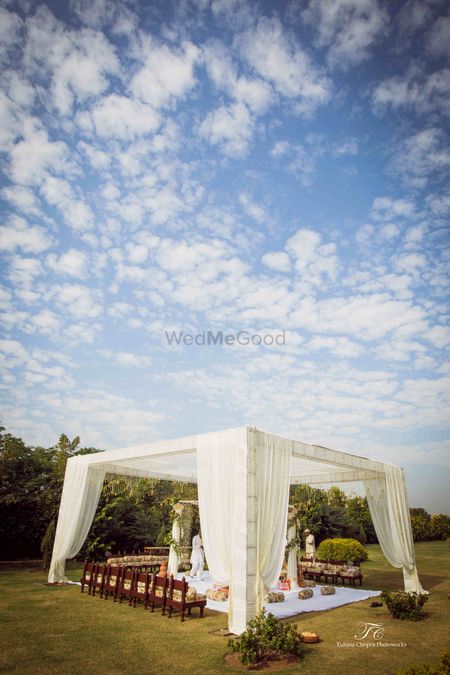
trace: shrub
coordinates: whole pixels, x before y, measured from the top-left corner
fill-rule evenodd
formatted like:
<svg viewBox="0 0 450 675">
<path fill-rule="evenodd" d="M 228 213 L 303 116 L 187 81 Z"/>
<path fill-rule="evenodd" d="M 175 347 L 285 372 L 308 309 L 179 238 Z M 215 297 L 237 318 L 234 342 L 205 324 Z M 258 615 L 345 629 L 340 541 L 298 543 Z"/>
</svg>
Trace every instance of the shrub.
<svg viewBox="0 0 450 675">
<path fill-rule="evenodd" d="M 429 598 L 426 594 L 409 593 L 405 591 L 389 592 L 385 590 L 381 594 L 381 599 L 385 602 L 388 609 L 393 617 L 403 620 L 418 621 L 424 618 L 425 613 L 422 608 Z"/>
<path fill-rule="evenodd" d="M 325 539 L 319 546 L 316 553 L 316 557 L 320 559 L 326 560 L 357 561 L 366 560 L 368 556 L 367 552 L 363 545 L 358 541 L 354 539 L 337 538 L 333 539 Z"/>
<path fill-rule="evenodd" d="M 450 672 L 450 653 L 446 652 L 441 658 L 440 663 L 434 664 L 428 663 L 420 665 L 410 665 L 404 670 L 397 671 L 397 675 L 448 675 Z"/>
<path fill-rule="evenodd" d="M 237 638 L 229 641 L 229 646 L 233 652 L 238 652 L 241 662 L 245 665 L 255 664 L 274 652 L 278 654 L 292 654 L 300 656 L 302 647 L 300 638 L 295 625 L 282 623 L 276 619 L 274 615 L 270 613 L 266 614 L 263 608 L 253 620 L 249 622 L 247 630 Z"/>
</svg>

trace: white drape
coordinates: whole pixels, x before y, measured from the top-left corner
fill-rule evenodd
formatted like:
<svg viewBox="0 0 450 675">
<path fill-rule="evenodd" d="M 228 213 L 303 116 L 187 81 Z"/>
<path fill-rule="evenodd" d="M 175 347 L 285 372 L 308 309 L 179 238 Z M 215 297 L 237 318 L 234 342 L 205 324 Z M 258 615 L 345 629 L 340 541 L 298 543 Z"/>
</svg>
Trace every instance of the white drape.
<svg viewBox="0 0 450 675">
<path fill-rule="evenodd" d="M 427 593 L 421 586 L 416 567 L 414 545 L 403 470 L 397 466 L 386 464 L 384 468 L 384 476 L 364 481 L 368 503 L 375 529 L 383 553 L 389 562 L 395 567 L 401 567 L 403 571 L 405 590 L 409 592 Z"/>
<path fill-rule="evenodd" d="M 229 623 L 230 630 L 237 633 L 242 632 L 251 616 L 262 606 L 263 586 L 274 586 L 279 579 L 285 549 L 291 455 L 291 445 L 289 441 L 249 429 L 248 436 L 240 431 L 237 435 L 225 437 L 219 434 L 213 443 L 209 437 L 207 445 L 197 445 L 197 472 L 200 519 L 205 555 L 214 583 L 230 586 Z"/>
<path fill-rule="evenodd" d="M 48 579 L 50 583 L 65 581 L 65 560 L 75 556 L 81 548 L 86 538 L 96 511 L 103 483 L 105 472 L 104 468 L 90 466 L 80 458 L 76 457 L 68 460 L 60 506 L 52 557 Z"/>
<path fill-rule="evenodd" d="M 257 475 L 257 567 L 258 581 L 257 612 L 262 608 L 264 587 L 273 587 L 278 581 L 283 562 L 286 542 L 286 526 L 288 509 L 291 459 L 291 442 L 274 436 L 255 431 Z"/>
<path fill-rule="evenodd" d="M 245 512 L 235 519 L 234 505 L 242 502 L 246 495 L 241 492 L 235 495 L 235 490 L 239 489 L 239 485 L 235 479 L 233 467 L 238 466 L 238 454 L 243 450 L 237 442 L 217 436 L 216 443 L 197 447 L 197 468 L 198 504 L 200 515 L 200 525 L 206 561 L 214 583 L 220 586 L 229 586 L 231 579 L 231 565 L 232 555 L 231 536 L 233 527 L 241 527 Z"/>
<path fill-rule="evenodd" d="M 170 546 L 168 565 L 168 574 L 176 576 L 178 572 L 178 568 L 179 562 L 178 555 L 173 545 Z M 172 537 L 174 541 L 178 544 L 180 543 L 181 530 L 180 529 L 179 518 L 175 517 L 173 521 L 172 530 Z"/>
</svg>

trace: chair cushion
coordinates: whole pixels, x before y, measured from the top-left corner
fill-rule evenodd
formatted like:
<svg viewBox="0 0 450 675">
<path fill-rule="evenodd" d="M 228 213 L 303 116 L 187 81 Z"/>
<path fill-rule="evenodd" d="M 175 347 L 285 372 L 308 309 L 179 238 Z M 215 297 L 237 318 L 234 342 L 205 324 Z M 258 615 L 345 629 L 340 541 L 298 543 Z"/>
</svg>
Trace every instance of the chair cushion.
<svg viewBox="0 0 450 675">
<path fill-rule="evenodd" d="M 330 595 L 335 594 L 335 587 L 331 586 L 322 586 L 320 589 L 321 594 L 324 595 Z"/>
<path fill-rule="evenodd" d="M 304 588 L 298 591 L 298 598 L 304 600 L 313 597 L 314 593 L 314 591 L 310 588 Z"/>
<path fill-rule="evenodd" d="M 267 603 L 274 603 L 283 602 L 285 598 L 284 593 L 280 591 L 270 591 L 270 590 L 265 592 L 264 597 L 264 601 Z"/>
</svg>

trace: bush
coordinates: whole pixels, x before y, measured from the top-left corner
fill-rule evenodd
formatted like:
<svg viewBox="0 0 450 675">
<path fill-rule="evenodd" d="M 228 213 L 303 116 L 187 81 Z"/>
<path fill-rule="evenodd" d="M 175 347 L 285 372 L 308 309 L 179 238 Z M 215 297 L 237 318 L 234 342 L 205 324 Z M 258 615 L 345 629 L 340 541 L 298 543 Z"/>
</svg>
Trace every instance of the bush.
<svg viewBox="0 0 450 675">
<path fill-rule="evenodd" d="M 388 609 L 393 617 L 403 620 L 418 621 L 424 618 L 425 613 L 422 608 L 429 598 L 426 594 L 409 593 L 405 591 L 389 592 L 385 590 L 381 594 L 381 599 L 385 602 Z"/>
<path fill-rule="evenodd" d="M 296 626 L 282 623 L 276 619 L 274 615 L 270 613 L 266 614 L 263 608 L 253 620 L 249 622 L 247 629 L 240 637 L 229 641 L 229 646 L 233 652 L 237 652 L 243 665 L 248 665 L 257 663 L 274 652 L 278 654 L 293 654 L 300 657 L 302 647 L 300 637 L 296 630 Z"/>
<path fill-rule="evenodd" d="M 446 652 L 441 658 L 441 661 L 437 664 L 428 663 L 420 665 L 410 665 L 404 670 L 397 671 L 397 675 L 448 675 L 450 672 L 450 653 Z"/>
<path fill-rule="evenodd" d="M 319 546 L 316 553 L 316 557 L 323 560 L 358 561 L 366 560 L 368 556 L 367 552 L 363 545 L 358 541 L 354 539 L 334 538 L 336 539 L 325 539 Z"/>
</svg>

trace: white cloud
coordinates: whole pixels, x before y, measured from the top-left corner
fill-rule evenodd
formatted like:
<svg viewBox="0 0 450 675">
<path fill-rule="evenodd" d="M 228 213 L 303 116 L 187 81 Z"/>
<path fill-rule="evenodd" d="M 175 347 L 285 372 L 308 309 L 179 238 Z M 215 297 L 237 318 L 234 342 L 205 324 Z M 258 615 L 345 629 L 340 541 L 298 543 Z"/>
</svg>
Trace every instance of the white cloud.
<svg viewBox="0 0 450 675">
<path fill-rule="evenodd" d="M 421 113 L 427 113 L 436 110 L 448 115 L 450 103 L 450 69 L 444 68 L 428 75 L 416 67 L 411 67 L 405 76 L 395 76 L 384 81 L 377 85 L 373 92 L 372 101 L 376 107 L 386 107 L 391 106 L 395 108 L 410 107 Z"/>
<path fill-rule="evenodd" d="M 98 169 L 106 169 L 110 166 L 111 160 L 111 156 L 106 152 L 84 142 L 79 142 L 78 147 L 88 158 L 93 168 Z"/>
<path fill-rule="evenodd" d="M 326 349 L 340 357 L 345 359 L 352 358 L 356 358 L 362 355 L 365 350 L 361 345 L 345 337 L 324 337 L 318 336 L 310 340 L 306 348 L 316 351 L 317 350 Z"/>
<path fill-rule="evenodd" d="M 373 202 L 371 212 L 375 220 L 389 220 L 397 218 L 406 218 L 415 214 L 415 205 L 413 201 L 405 199 L 393 199 L 389 197 L 376 197 Z"/>
<path fill-rule="evenodd" d="M 194 72 L 194 67 L 200 57 L 200 50 L 192 43 L 188 41 L 183 42 L 180 49 L 172 49 L 166 45 L 157 45 L 154 40 L 145 38 L 139 55 L 144 64 L 131 81 L 130 90 L 137 98 L 155 108 L 173 105 L 177 99 L 182 98 L 193 88 L 196 83 Z"/>
<path fill-rule="evenodd" d="M 6 59 L 9 49 L 13 47 L 17 42 L 18 36 L 22 26 L 22 21 L 14 12 L 10 12 L 4 7 L 0 7 L 0 63 L 7 60 Z"/>
<path fill-rule="evenodd" d="M 291 264 L 290 259 L 287 253 L 283 252 L 270 252 L 263 255 L 262 260 L 263 264 L 272 270 L 277 271 L 283 272 L 287 272 L 291 269 Z"/>
<path fill-rule="evenodd" d="M 119 63 L 112 46 L 103 33 L 84 28 L 80 30 L 69 30 L 64 24 L 57 20 L 46 6 L 41 5 L 33 16 L 27 19 L 27 39 L 25 47 L 25 62 L 33 72 L 47 71 L 51 78 L 50 89 L 54 105 L 61 115 L 67 115 L 71 112 L 74 100 L 82 102 L 91 97 L 103 93 L 109 85 L 107 75 L 118 73 Z"/>
<path fill-rule="evenodd" d="M 25 213 L 36 216 L 41 214 L 39 203 L 33 191 L 29 188 L 18 185 L 14 185 L 5 187 L 0 191 L 3 197 L 19 210 Z"/>
<path fill-rule="evenodd" d="M 241 193 L 239 196 L 239 202 L 243 208 L 246 213 L 255 221 L 260 224 L 264 223 L 269 218 L 264 208 L 250 199 L 249 195 L 245 193 Z"/>
<path fill-rule="evenodd" d="M 402 271 L 413 273 L 418 269 L 426 267 L 428 263 L 427 259 L 424 255 L 417 253 L 413 254 L 404 254 L 397 258 L 396 263 L 396 267 Z"/>
<path fill-rule="evenodd" d="M 342 68 L 360 63 L 369 58 L 371 48 L 381 36 L 387 24 L 387 14 L 379 5 L 377 0 L 310 0 L 308 6 L 302 13 L 302 17 L 307 25 L 314 27 L 317 32 L 317 45 L 323 47 L 328 47 L 328 59 L 331 65 Z"/>
<path fill-rule="evenodd" d="M 442 326 L 436 325 L 431 328 L 427 330 L 423 337 L 429 341 L 437 348 L 442 348 L 450 346 L 450 329 L 446 326 Z"/>
<path fill-rule="evenodd" d="M 18 248 L 27 253 L 34 253 L 38 254 L 48 249 L 52 244 L 52 238 L 46 233 L 44 229 L 38 226 L 31 226 L 24 220 L 19 218 L 11 219 L 10 225 L 0 227 L 0 249 L 6 251 L 13 251 Z"/>
<path fill-rule="evenodd" d="M 151 364 L 152 360 L 149 356 L 140 355 L 129 352 L 114 352 L 110 350 L 100 350 L 100 354 L 106 357 L 112 361 L 120 365 L 124 366 L 139 367 L 143 367 L 147 366 Z"/>
<path fill-rule="evenodd" d="M 103 138 L 117 138 L 123 140 L 131 140 L 137 137 L 155 132 L 161 124 L 160 116 L 152 107 L 140 101 L 118 94 L 111 94 L 96 102 L 89 113 L 81 113 L 77 115 L 77 121 L 81 127 L 89 131 L 94 127 L 97 135 Z"/>
<path fill-rule="evenodd" d="M 253 134 L 253 122 L 246 106 L 240 103 L 236 103 L 229 106 L 222 106 L 213 111 L 209 112 L 201 124 L 199 129 L 200 135 L 207 140 L 213 145 L 218 145 L 221 151 L 228 156 L 235 158 L 240 158 L 247 154 Z"/>
<path fill-rule="evenodd" d="M 48 256 L 46 260 L 47 266 L 56 274 L 77 277 L 82 277 L 86 274 L 87 268 L 87 257 L 85 253 L 79 250 L 71 248 L 60 255 L 53 253 Z"/>
<path fill-rule="evenodd" d="M 294 257 L 296 269 L 307 284 L 320 285 L 325 278 L 335 279 L 337 271 L 338 259 L 335 253 L 335 245 L 331 243 L 327 244 L 321 244 L 321 235 L 313 230 L 305 228 L 301 228 L 286 242 L 286 251 Z"/>
<path fill-rule="evenodd" d="M 415 187 L 424 187 L 430 175 L 436 171 L 443 172 L 450 164 L 450 151 L 448 150 L 444 133 L 439 127 L 432 127 L 422 130 L 408 137 L 402 141 L 393 160 L 393 167 L 396 172 L 404 176 L 405 181 Z"/>
<path fill-rule="evenodd" d="M 358 155 L 358 141 L 355 139 L 351 139 L 346 141 L 334 144 L 333 151 L 333 155 L 338 157 L 348 155 Z"/>
<path fill-rule="evenodd" d="M 217 41 L 208 44 L 203 51 L 203 58 L 205 62 L 208 74 L 218 89 L 226 92 L 237 102 L 243 103 L 254 113 L 260 114 L 264 113 L 273 101 L 274 97 L 273 91 L 270 85 L 262 79 L 250 79 L 244 76 L 238 76 L 237 72 L 229 53 L 224 44 Z"/>
<path fill-rule="evenodd" d="M 450 16 L 441 16 L 434 23 L 427 37 L 427 44 L 428 50 L 434 57 L 447 56 L 450 52 Z"/>
<path fill-rule="evenodd" d="M 11 258 L 10 265 L 9 277 L 12 283 L 16 285 L 22 285 L 29 288 L 33 283 L 35 278 L 41 274 L 42 270 L 41 262 L 36 258 L 26 258 L 16 255 Z"/>
<path fill-rule="evenodd" d="M 56 206 L 61 213 L 66 223 L 74 230 L 78 232 L 83 232 L 94 228 L 94 215 L 91 209 L 84 201 L 76 198 L 69 182 L 64 179 L 49 176 L 43 182 L 41 186 L 41 192 L 49 204 Z"/>
<path fill-rule="evenodd" d="M 69 284 L 67 283 L 60 286 L 55 286 L 53 290 L 53 294 L 58 304 L 62 306 L 72 316 L 76 319 L 90 319 L 98 317 L 101 314 L 102 308 L 99 302 L 98 294 L 95 290 L 79 284 Z"/>
<path fill-rule="evenodd" d="M 375 348 L 375 353 L 381 358 L 388 361 L 393 361 L 406 362 L 415 356 L 427 351 L 424 345 L 414 341 L 400 340 L 395 340 L 393 341 L 388 341 Z"/>
<path fill-rule="evenodd" d="M 409 37 L 413 35 L 425 25 L 432 15 L 432 8 L 426 1 L 420 0 L 409 0 L 403 4 L 397 17 L 400 30 L 403 36 Z"/>
<path fill-rule="evenodd" d="M 291 100 L 297 113 L 308 116 L 329 99 L 331 92 L 331 81 L 311 61 L 306 53 L 292 36 L 286 32 L 278 19 L 262 17 L 255 28 L 243 34 L 240 40 L 240 46 L 241 52 L 253 69 L 264 79 L 270 81 L 278 93 Z"/>
<path fill-rule="evenodd" d="M 283 157 L 283 167 L 296 176 L 304 187 L 310 187 L 314 182 L 319 169 L 319 163 L 325 152 L 325 148 L 323 138 L 320 134 L 307 134 L 304 144 L 292 144 L 285 141 L 279 141 L 275 143 L 270 153 L 272 157 L 278 158 Z"/>
<path fill-rule="evenodd" d="M 62 141 L 49 141 L 47 131 L 30 126 L 24 132 L 24 138 L 14 145 L 10 152 L 11 174 L 13 181 L 25 185 L 39 185 L 50 172 L 62 172 L 68 169 L 67 161 L 69 150 L 67 145 Z"/>
<path fill-rule="evenodd" d="M 30 323 L 32 332 L 36 331 L 41 334 L 46 335 L 53 336 L 60 330 L 61 322 L 57 315 L 49 309 L 43 309 L 30 318 Z"/>
</svg>

